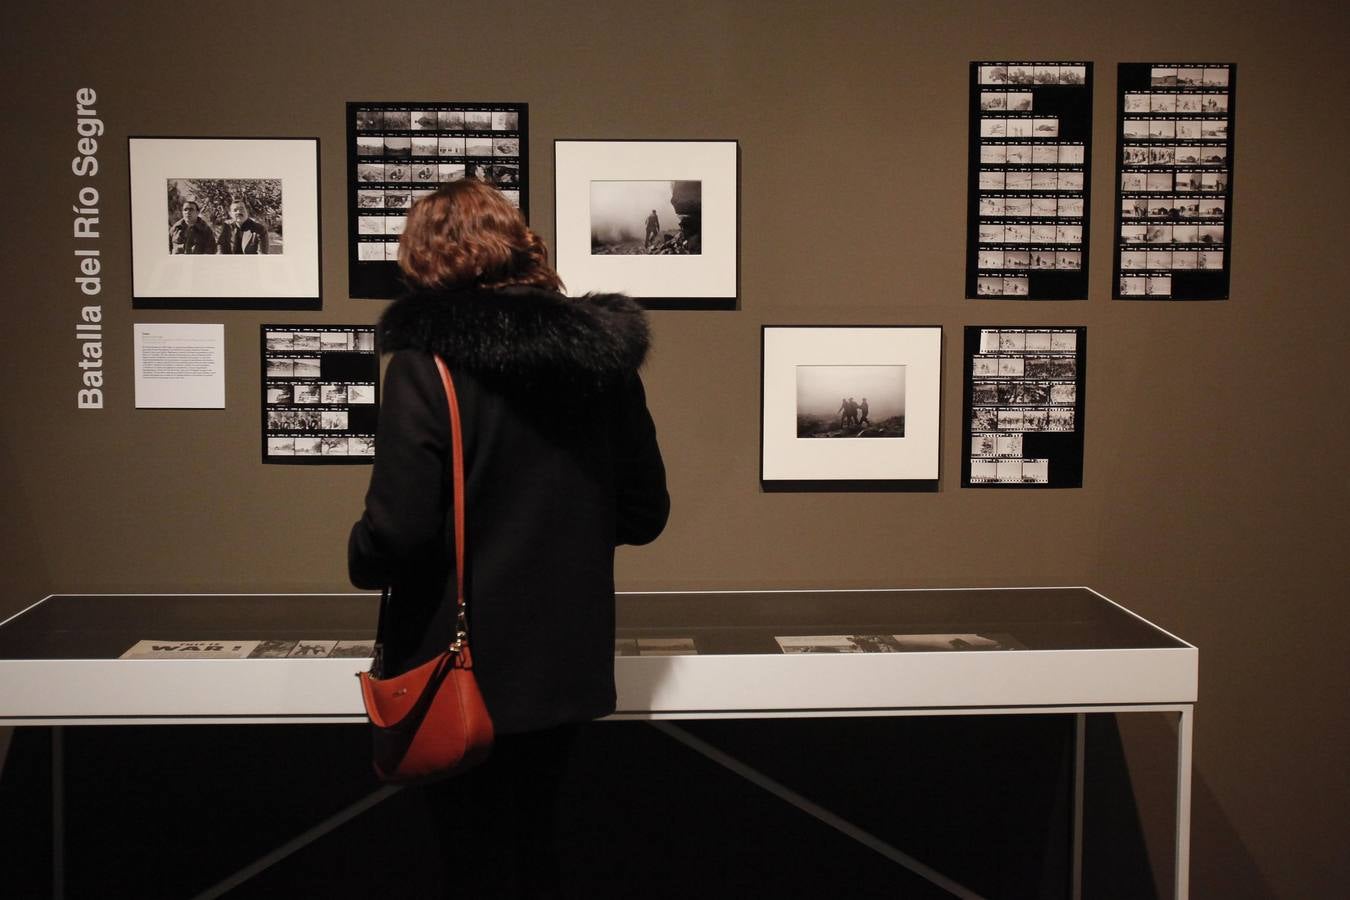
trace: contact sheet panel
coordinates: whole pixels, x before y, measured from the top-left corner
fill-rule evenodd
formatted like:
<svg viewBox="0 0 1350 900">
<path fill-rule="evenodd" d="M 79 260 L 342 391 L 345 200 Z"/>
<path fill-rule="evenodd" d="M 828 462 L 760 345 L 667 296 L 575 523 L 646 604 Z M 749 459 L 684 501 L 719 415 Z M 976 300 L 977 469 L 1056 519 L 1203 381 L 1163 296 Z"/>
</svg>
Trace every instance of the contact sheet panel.
<svg viewBox="0 0 1350 900">
<path fill-rule="evenodd" d="M 379 364 L 373 325 L 262 325 L 261 330 L 263 463 L 353 464 L 373 462 L 378 407 Z"/>
<path fill-rule="evenodd" d="M 497 186 L 528 218 L 527 164 L 527 103 L 351 102 L 347 103 L 349 279 L 352 298 L 392 298 L 403 291 L 396 264 L 398 243 L 412 202 L 435 191 L 441 184 L 465 178 L 477 178 Z"/>
<path fill-rule="evenodd" d="M 966 298 L 1079 299 L 1087 297 L 1089 200 L 1092 115 L 1092 63 L 1080 62 L 1054 63 L 985 61 L 971 63 Z"/>
<path fill-rule="evenodd" d="M 1236 66 L 1229 64 L 1121 63 L 1118 74 L 1118 109 L 1116 235 L 1114 254 L 1114 297 L 1118 299 L 1227 300 L 1230 280 Z"/>
<path fill-rule="evenodd" d="M 966 426 L 966 450 L 962 459 L 962 484 L 966 487 L 1081 487 L 1083 470 L 1086 328 L 1078 327 L 1018 328 L 969 326 L 965 330 L 964 406 Z"/>
</svg>

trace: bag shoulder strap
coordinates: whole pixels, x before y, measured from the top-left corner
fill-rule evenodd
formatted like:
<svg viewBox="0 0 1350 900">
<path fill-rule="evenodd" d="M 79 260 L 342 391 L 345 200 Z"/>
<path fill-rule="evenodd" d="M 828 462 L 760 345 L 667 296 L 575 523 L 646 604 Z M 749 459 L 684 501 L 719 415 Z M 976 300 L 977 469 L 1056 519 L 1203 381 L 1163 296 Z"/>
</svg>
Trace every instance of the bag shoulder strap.
<svg viewBox="0 0 1350 900">
<path fill-rule="evenodd" d="M 438 354 L 434 358 L 447 397 L 451 434 L 453 513 L 453 525 L 455 541 L 455 554 L 457 613 L 456 637 L 451 646 L 452 652 L 458 652 L 467 637 L 467 626 L 465 580 L 465 497 L 463 440 L 459 405 L 450 371 L 442 358 Z"/>
</svg>

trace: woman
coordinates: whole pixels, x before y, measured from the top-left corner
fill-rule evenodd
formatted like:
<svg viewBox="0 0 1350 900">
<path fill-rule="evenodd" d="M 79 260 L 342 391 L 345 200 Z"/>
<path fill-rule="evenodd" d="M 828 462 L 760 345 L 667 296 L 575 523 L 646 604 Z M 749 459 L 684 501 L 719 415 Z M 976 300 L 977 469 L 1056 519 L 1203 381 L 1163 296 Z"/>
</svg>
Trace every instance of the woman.
<svg viewBox="0 0 1350 900">
<path fill-rule="evenodd" d="M 478 769 L 426 789 L 447 846 L 449 880 L 470 896 L 546 895 L 556 875 L 551 845 L 551 811 L 574 726 L 615 709 L 613 556 L 616 544 L 647 544 L 664 529 L 669 507 L 663 464 L 638 372 L 650 342 L 645 317 L 635 302 L 616 294 L 567 299 L 542 242 L 498 190 L 476 180 L 450 183 L 412 208 L 399 247 L 399 266 L 414 291 L 388 307 L 378 326 L 382 349 L 393 354 L 386 371 L 373 471 L 364 514 L 352 529 L 349 545 L 350 580 L 361 588 L 392 587 L 383 637 L 386 676 L 407 670 L 439 653 L 454 636 L 453 535 L 447 533 L 447 512 L 452 508 L 448 403 L 432 355 L 445 359 L 454 379 L 463 425 L 466 496 L 466 591 L 475 673 L 498 738 L 491 759 Z"/>
</svg>

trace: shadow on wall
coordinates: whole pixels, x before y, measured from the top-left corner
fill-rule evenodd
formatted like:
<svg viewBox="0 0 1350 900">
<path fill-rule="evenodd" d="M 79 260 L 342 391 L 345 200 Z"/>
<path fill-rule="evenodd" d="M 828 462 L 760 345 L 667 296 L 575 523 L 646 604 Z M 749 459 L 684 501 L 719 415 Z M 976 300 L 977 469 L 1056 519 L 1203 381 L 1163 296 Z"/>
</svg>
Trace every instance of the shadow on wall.
<svg viewBox="0 0 1350 900">
<path fill-rule="evenodd" d="M 1088 718 L 1085 790 L 1084 896 L 1109 900 L 1149 900 L 1172 897 L 1175 808 L 1174 776 L 1176 723 L 1162 716 L 1131 716 L 1124 737 L 1116 715 L 1095 715 Z M 1228 900 L 1262 900 L 1276 896 L 1202 777 L 1195 771 L 1192 781 L 1191 896 L 1198 898 L 1223 896 Z M 1152 859 L 1143 836 L 1151 837 Z M 1232 885 L 1243 885 L 1243 893 L 1233 893 Z M 1205 868 L 1197 867 L 1196 860 L 1205 862 Z"/>
<path fill-rule="evenodd" d="M 1204 869 L 1192 865 L 1191 895 L 1198 898 L 1223 896 L 1229 900 L 1267 900 L 1278 895 L 1257 867 L 1250 851 L 1219 804 L 1218 799 L 1203 778 L 1197 777 L 1194 781 L 1192 838 L 1192 859 L 1205 862 Z M 1240 893 L 1234 889 L 1241 885 Z"/>
</svg>

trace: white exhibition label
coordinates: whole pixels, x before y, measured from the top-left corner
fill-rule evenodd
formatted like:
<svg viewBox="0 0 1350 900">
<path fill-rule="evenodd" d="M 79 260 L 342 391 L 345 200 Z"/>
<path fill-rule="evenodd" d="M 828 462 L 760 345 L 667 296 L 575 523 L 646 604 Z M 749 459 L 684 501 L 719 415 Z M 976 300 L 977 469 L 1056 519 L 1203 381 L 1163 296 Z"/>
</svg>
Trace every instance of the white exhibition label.
<svg viewBox="0 0 1350 900">
<path fill-rule="evenodd" d="M 225 408 L 224 324 L 135 324 L 134 328 L 135 404 L 136 408 Z"/>
</svg>

